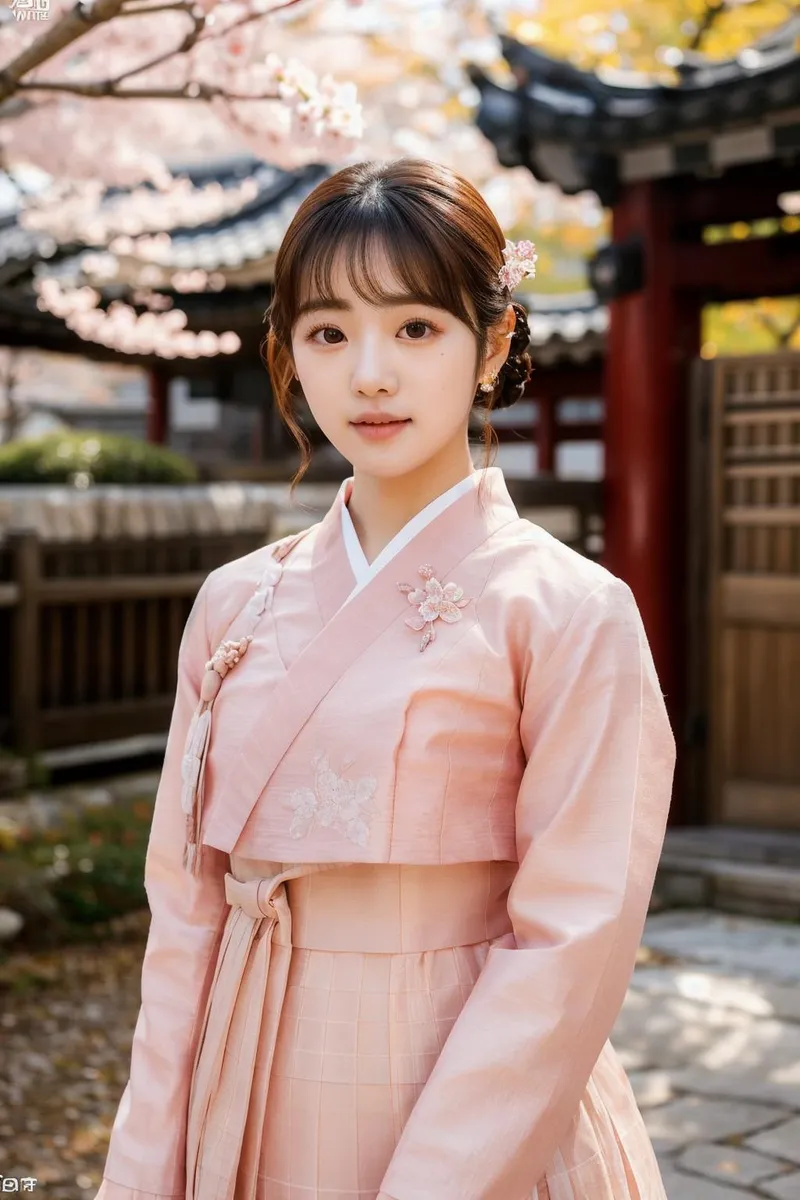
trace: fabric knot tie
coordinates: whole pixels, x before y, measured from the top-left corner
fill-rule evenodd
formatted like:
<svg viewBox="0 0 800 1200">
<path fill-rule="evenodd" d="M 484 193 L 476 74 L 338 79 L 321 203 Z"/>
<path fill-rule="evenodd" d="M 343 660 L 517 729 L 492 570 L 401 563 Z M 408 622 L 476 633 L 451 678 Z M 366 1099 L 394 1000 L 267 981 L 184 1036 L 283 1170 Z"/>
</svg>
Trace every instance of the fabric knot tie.
<svg viewBox="0 0 800 1200">
<path fill-rule="evenodd" d="M 239 907 L 252 919 L 259 920 L 265 917 L 275 918 L 278 914 L 273 899 L 274 893 L 270 892 L 270 879 L 259 878 L 245 881 L 237 880 L 231 873 L 225 873 L 225 893 L 228 904 Z"/>
</svg>

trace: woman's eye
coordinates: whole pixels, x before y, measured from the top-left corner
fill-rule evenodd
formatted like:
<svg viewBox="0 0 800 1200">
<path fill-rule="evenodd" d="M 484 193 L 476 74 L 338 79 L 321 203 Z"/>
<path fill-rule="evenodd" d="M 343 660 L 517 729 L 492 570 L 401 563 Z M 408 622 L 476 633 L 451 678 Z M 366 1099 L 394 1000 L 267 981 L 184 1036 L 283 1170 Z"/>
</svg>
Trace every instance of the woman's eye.
<svg viewBox="0 0 800 1200">
<path fill-rule="evenodd" d="M 323 340 L 324 344 L 333 345 L 339 344 L 340 343 L 332 338 L 330 340 L 327 335 L 333 335 L 334 338 L 343 337 L 341 331 L 333 327 L 323 327 L 315 331 L 313 336 L 317 333 L 321 332 L 323 335 Z"/>
<path fill-rule="evenodd" d="M 421 340 L 427 330 L 432 330 L 432 326 L 424 321 L 416 320 L 407 323 L 404 328 L 409 334 L 412 340 Z"/>
</svg>

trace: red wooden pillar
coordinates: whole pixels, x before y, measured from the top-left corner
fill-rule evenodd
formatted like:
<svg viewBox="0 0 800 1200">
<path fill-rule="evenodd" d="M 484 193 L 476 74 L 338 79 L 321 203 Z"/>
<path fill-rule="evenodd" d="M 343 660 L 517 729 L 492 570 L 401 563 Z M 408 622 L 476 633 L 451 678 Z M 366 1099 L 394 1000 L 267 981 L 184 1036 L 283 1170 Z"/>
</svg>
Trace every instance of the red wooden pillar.
<svg viewBox="0 0 800 1200">
<path fill-rule="evenodd" d="M 538 399 L 538 412 L 536 432 L 537 448 L 537 468 L 538 474 L 553 474 L 555 470 L 556 424 L 556 409 L 557 401 L 552 394 L 541 394 Z"/>
<path fill-rule="evenodd" d="M 149 368 L 148 378 L 147 442 L 164 445 L 169 441 L 169 375 L 161 368 Z"/>
<path fill-rule="evenodd" d="M 643 618 L 678 743 L 683 739 L 686 640 L 685 625 L 688 367 L 700 349 L 700 300 L 678 292 L 674 272 L 675 257 L 673 243 L 679 194 L 669 182 L 646 181 L 628 186 L 612 217 L 614 242 L 637 235 L 642 239 L 644 254 L 644 288 L 611 301 L 606 371 L 606 541 L 605 564 L 631 586 Z M 680 819 L 680 775 L 672 819 Z"/>
</svg>

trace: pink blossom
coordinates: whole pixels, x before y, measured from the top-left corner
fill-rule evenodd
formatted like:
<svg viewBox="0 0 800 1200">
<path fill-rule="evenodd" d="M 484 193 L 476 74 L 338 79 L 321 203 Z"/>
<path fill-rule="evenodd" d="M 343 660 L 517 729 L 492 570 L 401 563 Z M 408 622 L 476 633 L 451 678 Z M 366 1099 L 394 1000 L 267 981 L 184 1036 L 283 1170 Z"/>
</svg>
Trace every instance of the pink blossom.
<svg viewBox="0 0 800 1200">
<path fill-rule="evenodd" d="M 452 582 L 443 585 L 435 576 L 431 566 L 425 565 L 419 568 L 419 573 L 426 582 L 423 588 L 415 588 L 408 584 L 398 584 L 399 589 L 406 594 L 409 602 L 417 607 L 417 612 L 405 619 L 405 623 L 415 631 L 425 631 L 419 648 L 422 652 L 435 637 L 434 622 L 440 618 L 446 623 L 453 623 L 462 619 L 461 609 L 469 602 L 460 586 Z"/>
</svg>

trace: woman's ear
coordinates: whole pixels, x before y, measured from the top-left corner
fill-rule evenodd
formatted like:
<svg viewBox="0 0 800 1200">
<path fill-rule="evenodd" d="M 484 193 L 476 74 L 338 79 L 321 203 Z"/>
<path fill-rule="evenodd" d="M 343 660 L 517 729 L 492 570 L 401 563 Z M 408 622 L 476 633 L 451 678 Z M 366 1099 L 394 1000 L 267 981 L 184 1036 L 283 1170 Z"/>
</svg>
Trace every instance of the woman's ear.
<svg viewBox="0 0 800 1200">
<path fill-rule="evenodd" d="M 509 355 L 511 339 L 516 327 L 516 312 L 512 303 L 509 303 L 502 317 L 489 331 L 487 356 L 485 360 L 484 369 L 485 373 L 496 373 L 501 370 Z"/>
</svg>

